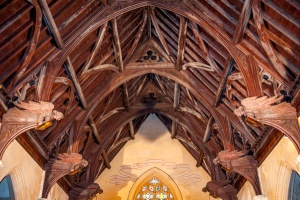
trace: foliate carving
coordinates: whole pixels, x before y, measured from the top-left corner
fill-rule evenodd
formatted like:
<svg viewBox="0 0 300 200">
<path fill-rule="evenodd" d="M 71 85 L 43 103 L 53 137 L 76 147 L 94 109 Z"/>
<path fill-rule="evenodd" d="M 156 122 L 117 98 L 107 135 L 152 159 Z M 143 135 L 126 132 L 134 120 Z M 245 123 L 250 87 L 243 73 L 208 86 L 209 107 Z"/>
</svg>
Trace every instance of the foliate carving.
<svg viewBox="0 0 300 200">
<path fill-rule="evenodd" d="M 253 125 L 259 126 L 260 125 L 268 125 L 273 127 L 283 132 L 287 137 L 291 139 L 297 149 L 298 153 L 300 153 L 300 145 L 299 126 L 298 128 L 296 109 L 292 107 L 290 103 L 282 102 L 281 101 L 285 96 L 274 96 L 269 98 L 265 96 L 261 97 L 251 97 L 241 100 L 241 106 L 233 112 L 239 117 L 245 116 L 247 122 Z"/>
<path fill-rule="evenodd" d="M 49 192 L 52 187 L 59 179 L 68 174 L 73 175 L 80 171 L 80 170 L 88 165 L 88 162 L 82 158 L 82 155 L 75 153 L 67 154 L 69 153 L 66 153 L 62 154 L 58 154 L 57 158 L 49 160 L 45 165 L 45 167 L 46 173 L 43 187 L 42 198 L 47 198 Z"/>
<path fill-rule="evenodd" d="M 78 183 L 77 186 L 79 187 L 74 188 L 69 192 L 70 200 L 87 200 L 92 199 L 95 195 L 100 194 L 104 191 L 98 187 L 100 186 L 96 183 Z"/>
<path fill-rule="evenodd" d="M 11 108 L 3 115 L 0 134 L 0 160 L 2 157 L 4 152 L 7 147 L 17 136 L 26 131 L 34 128 L 38 130 L 43 130 L 52 125 L 51 120 L 55 119 L 56 120 L 60 120 L 64 117 L 62 113 L 54 110 L 54 106 L 52 103 L 43 101 L 37 102 L 29 101 L 28 103 L 24 102 L 14 102 L 15 107 Z"/>
<path fill-rule="evenodd" d="M 205 186 L 202 190 L 203 192 L 207 192 L 207 190 L 210 194 L 212 196 L 215 198 L 220 198 L 223 200 L 236 200 L 238 199 L 237 196 L 238 191 L 231 185 L 229 180 L 224 180 L 220 181 L 211 181 L 206 184 L 206 188 Z"/>
<path fill-rule="evenodd" d="M 251 156 L 246 154 L 246 152 L 242 151 L 232 150 L 234 151 L 225 150 L 220 152 L 219 151 L 218 155 L 213 161 L 214 164 L 219 164 L 226 170 L 230 172 L 235 172 L 240 174 L 243 176 L 250 182 L 254 189 L 257 195 L 261 194 L 261 192 L 258 175 L 257 172 L 258 162 Z"/>
</svg>

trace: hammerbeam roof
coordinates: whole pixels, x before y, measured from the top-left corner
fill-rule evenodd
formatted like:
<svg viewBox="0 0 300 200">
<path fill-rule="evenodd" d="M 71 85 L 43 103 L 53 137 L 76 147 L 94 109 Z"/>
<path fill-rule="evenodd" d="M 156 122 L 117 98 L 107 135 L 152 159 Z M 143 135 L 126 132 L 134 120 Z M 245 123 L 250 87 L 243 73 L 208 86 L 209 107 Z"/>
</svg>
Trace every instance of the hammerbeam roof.
<svg viewBox="0 0 300 200">
<path fill-rule="evenodd" d="M 57 153 L 72 152 L 80 153 L 91 164 L 76 177 L 68 176 L 61 180 L 61 185 L 68 191 L 75 181 L 92 182 L 97 178 L 126 142 L 134 138 L 135 133 L 150 113 L 155 113 L 170 131 L 172 138 L 179 140 L 195 159 L 195 164 L 202 167 L 214 177 L 211 160 L 220 151 L 227 149 L 247 150 L 261 163 L 282 135 L 268 126 L 258 127 L 243 123 L 233 112 L 244 98 L 252 96 L 271 96 L 282 94 L 295 107 L 299 107 L 300 19 L 300 5 L 297 1 L 269 0 L 147 0 L 80 0 L 76 1 L 64 0 L 16 0 L 0 2 L 0 66 L 1 100 L 8 105 L 16 99 L 24 101 L 51 101 L 56 109 L 64 113 L 64 119 L 53 123 L 52 127 L 43 131 L 31 130 L 17 138 L 42 167 L 51 156 Z M 238 174 L 234 179 L 234 184 L 238 189 L 244 181 Z M 219 176 L 226 177 L 226 172 L 220 168 Z"/>
</svg>

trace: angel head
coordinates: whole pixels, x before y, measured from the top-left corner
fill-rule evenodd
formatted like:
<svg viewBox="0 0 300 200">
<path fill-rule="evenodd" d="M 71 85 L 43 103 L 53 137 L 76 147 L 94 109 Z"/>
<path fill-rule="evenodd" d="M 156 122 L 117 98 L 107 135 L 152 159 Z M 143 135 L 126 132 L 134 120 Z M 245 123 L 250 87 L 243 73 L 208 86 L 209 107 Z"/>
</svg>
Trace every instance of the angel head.
<svg viewBox="0 0 300 200">
<path fill-rule="evenodd" d="M 64 116 L 63 113 L 60 112 L 56 110 L 53 110 L 52 113 L 52 118 L 58 121 L 62 119 L 63 119 Z"/>
<path fill-rule="evenodd" d="M 245 112 L 244 113 L 244 108 L 245 107 L 241 106 L 240 107 L 234 110 L 234 114 L 238 117 L 242 117 L 243 116 Z"/>
</svg>

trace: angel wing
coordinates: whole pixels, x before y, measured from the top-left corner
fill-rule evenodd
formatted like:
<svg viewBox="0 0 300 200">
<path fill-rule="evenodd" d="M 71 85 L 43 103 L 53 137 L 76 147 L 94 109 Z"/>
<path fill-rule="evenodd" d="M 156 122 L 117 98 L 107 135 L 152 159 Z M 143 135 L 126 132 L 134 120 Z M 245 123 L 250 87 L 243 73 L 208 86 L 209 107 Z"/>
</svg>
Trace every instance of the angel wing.
<svg viewBox="0 0 300 200">
<path fill-rule="evenodd" d="M 54 105 L 52 103 L 43 101 L 37 102 L 32 101 L 28 101 L 28 103 L 20 101 L 21 102 L 14 102 L 14 106 L 15 105 L 19 108 L 26 110 L 27 110 L 32 113 L 51 113 L 54 108 Z"/>
<path fill-rule="evenodd" d="M 63 161 L 63 162 L 67 162 L 76 163 L 81 161 L 82 159 L 82 155 L 80 154 L 75 153 L 67 154 L 69 153 L 65 153 L 61 154 L 58 154 L 57 158 Z"/>
<path fill-rule="evenodd" d="M 245 112 L 249 111 L 250 112 L 254 110 L 256 110 L 269 109 L 272 105 L 273 104 L 282 100 L 284 96 L 280 95 L 282 96 L 274 96 L 269 98 L 266 96 L 260 97 L 256 97 L 258 96 L 246 98 L 241 101 L 242 106 L 244 106 L 244 108 Z"/>
<path fill-rule="evenodd" d="M 269 98 L 266 96 L 261 97 L 257 98 L 258 97 L 253 97 L 247 98 L 241 101 L 241 103 L 244 108 L 245 115 L 247 115 L 251 113 L 255 115 L 256 120 L 275 119 L 296 119 L 296 109 L 289 104 L 290 103 L 283 102 L 279 104 L 274 103 L 279 102 L 285 97 L 281 95 L 282 96 L 274 96 Z"/>
<path fill-rule="evenodd" d="M 243 151 L 239 151 L 235 150 L 231 151 L 229 150 L 225 150 L 218 153 L 218 155 L 219 159 L 222 160 L 235 160 L 246 155 L 247 153 Z"/>
</svg>

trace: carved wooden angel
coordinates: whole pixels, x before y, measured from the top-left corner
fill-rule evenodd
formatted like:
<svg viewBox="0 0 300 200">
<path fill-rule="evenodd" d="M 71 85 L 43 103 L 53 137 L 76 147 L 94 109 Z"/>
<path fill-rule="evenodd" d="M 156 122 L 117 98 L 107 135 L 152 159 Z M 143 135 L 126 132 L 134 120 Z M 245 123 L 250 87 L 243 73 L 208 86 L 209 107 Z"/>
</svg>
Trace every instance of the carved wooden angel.
<svg viewBox="0 0 300 200">
<path fill-rule="evenodd" d="M 203 192 L 207 192 L 207 190 L 210 194 L 212 196 L 215 198 L 220 198 L 223 200 L 236 200 L 238 199 L 236 195 L 237 195 L 238 191 L 231 185 L 229 180 L 222 180 L 220 181 L 211 181 L 206 184 L 206 188 L 205 186 L 202 190 Z"/>
<path fill-rule="evenodd" d="M 226 150 L 219 152 L 218 155 L 213 161 L 214 164 L 220 164 L 224 169 L 229 171 L 230 172 L 235 172 L 240 174 L 246 178 L 252 185 L 257 195 L 261 194 L 261 191 L 257 172 L 258 162 L 251 156 L 249 154 L 248 156 L 246 152 L 242 151 L 232 150 L 234 151 L 227 150 Z"/>
<path fill-rule="evenodd" d="M 60 120 L 64 117 L 62 113 L 54 110 L 54 106 L 52 103 L 43 101 L 37 102 L 29 101 L 28 103 L 24 102 L 14 102 L 16 107 L 10 109 L 3 115 L 2 119 L 0 135 L 0 161 L 4 152 L 7 147 L 15 138 L 21 134 L 26 131 L 34 128 L 39 130 L 43 130 L 52 125 L 51 120 L 55 119 L 56 120 Z"/>
<path fill-rule="evenodd" d="M 45 178 L 42 195 L 42 198 L 47 198 L 48 194 L 52 187 L 59 179 L 68 174 L 71 175 L 75 174 L 88 165 L 88 162 L 84 159 L 83 158 L 81 154 L 74 153 L 68 154 L 69 153 L 66 153 L 62 154 L 58 154 L 57 158 L 56 159 L 52 159 L 47 162 L 45 166 L 46 173 Z"/>
<path fill-rule="evenodd" d="M 9 122 L 18 123 L 25 123 L 23 124 L 31 123 L 35 123 L 37 127 L 42 125 L 44 123 L 50 121 L 54 119 L 56 120 L 60 120 L 64 117 L 62 113 L 55 110 L 54 111 L 54 106 L 52 103 L 43 101 L 37 102 L 29 101 L 28 103 L 19 101 L 21 102 L 14 102 L 15 107 L 8 110 L 8 112 L 3 115 L 3 119 L 2 123 L 11 123 Z"/>
<path fill-rule="evenodd" d="M 283 132 L 287 137 L 291 139 L 297 149 L 300 155 L 300 138 L 299 127 L 297 121 L 297 117 L 296 108 L 292 107 L 290 103 L 282 102 L 281 101 L 285 96 L 275 96 L 269 98 L 264 96 L 262 97 L 251 97 L 241 100 L 241 106 L 233 112 L 239 117 L 245 116 L 247 122 L 253 125 L 261 125 L 263 124 L 271 126 Z"/>
</svg>

